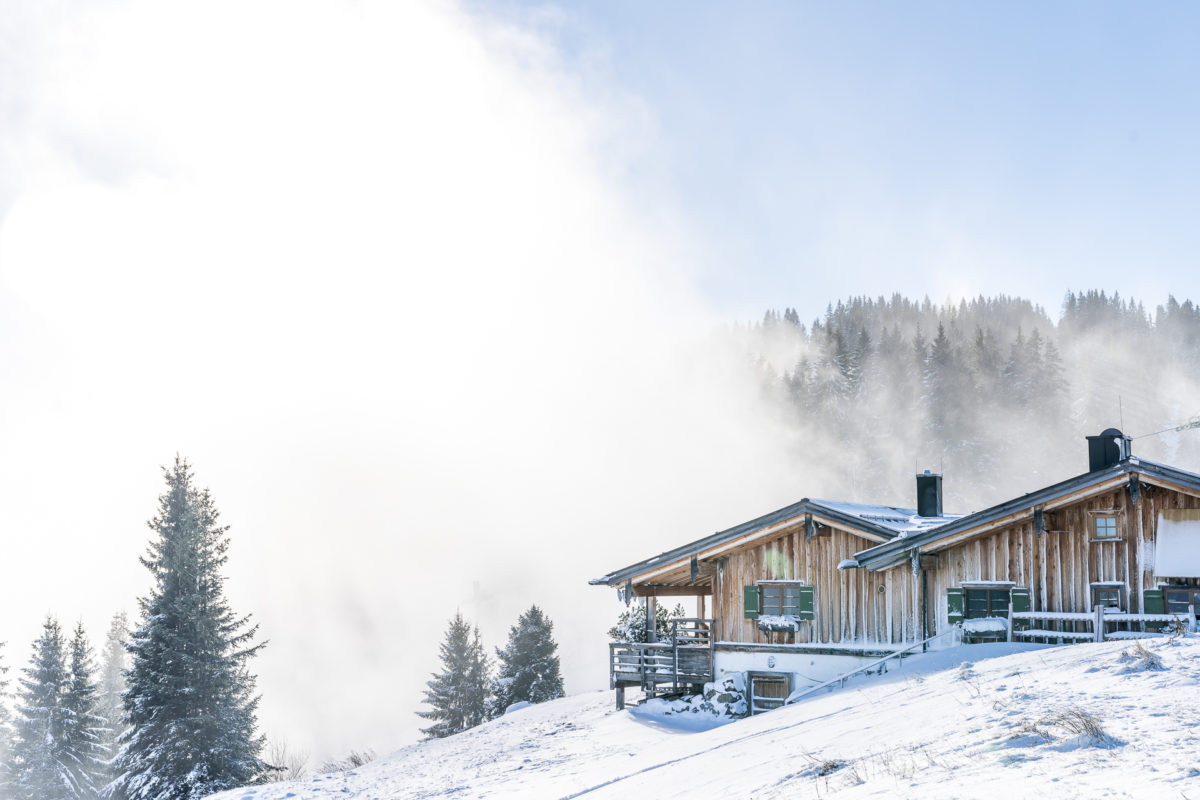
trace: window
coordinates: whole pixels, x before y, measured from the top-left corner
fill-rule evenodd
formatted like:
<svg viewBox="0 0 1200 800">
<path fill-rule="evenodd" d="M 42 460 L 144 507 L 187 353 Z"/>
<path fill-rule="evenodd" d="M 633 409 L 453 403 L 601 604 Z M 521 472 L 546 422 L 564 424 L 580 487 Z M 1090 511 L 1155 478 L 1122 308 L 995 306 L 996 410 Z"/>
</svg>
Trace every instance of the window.
<svg viewBox="0 0 1200 800">
<path fill-rule="evenodd" d="M 964 587 L 965 615 L 966 619 L 974 619 L 990 617 L 1007 617 L 1010 598 L 1010 587 Z"/>
<path fill-rule="evenodd" d="M 775 709 L 784 705 L 791 691 L 790 673 L 759 673 L 751 672 L 749 676 L 750 690 L 750 711 L 751 715 Z"/>
<path fill-rule="evenodd" d="M 1200 612 L 1200 587 L 1163 586 L 1162 589 L 1166 613 L 1186 616 L 1189 604 L 1193 606 Z"/>
<path fill-rule="evenodd" d="M 799 616 L 801 584 L 789 584 L 773 583 L 760 585 L 761 597 L 761 603 L 760 614 L 766 616 L 774 615 L 779 616 Z"/>
<path fill-rule="evenodd" d="M 814 619 L 814 587 L 795 581 L 763 581 L 744 587 L 744 615 L 746 619 L 777 618 L 785 618 L 789 620 L 805 621 Z M 789 624 L 789 630 L 795 630 Z"/>
<path fill-rule="evenodd" d="M 1117 525 L 1117 518 L 1116 514 L 1111 513 L 1093 514 L 1092 521 L 1092 534 L 1094 540 L 1114 540 L 1118 538 Z"/>
<path fill-rule="evenodd" d="M 1118 583 L 1092 583 L 1091 588 L 1091 606 L 1100 605 L 1117 610 L 1123 610 L 1125 606 L 1125 585 Z"/>
</svg>

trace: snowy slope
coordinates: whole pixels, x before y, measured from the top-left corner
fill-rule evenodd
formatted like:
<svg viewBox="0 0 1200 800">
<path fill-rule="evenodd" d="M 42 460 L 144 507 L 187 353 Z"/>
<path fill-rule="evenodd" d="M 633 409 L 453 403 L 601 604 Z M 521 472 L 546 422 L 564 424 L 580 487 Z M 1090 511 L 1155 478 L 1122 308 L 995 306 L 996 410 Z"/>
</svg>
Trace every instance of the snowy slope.
<svg viewBox="0 0 1200 800">
<path fill-rule="evenodd" d="M 222 793 L 221 800 L 456 798 L 765 798 L 1078 798 L 1168 797 L 1200 799 L 1200 638 L 1147 641 L 1148 652 L 1162 660 L 1162 669 L 1151 669 L 1127 641 L 1046 648 L 1030 645 L 976 645 L 913 658 L 886 676 L 862 679 L 839 691 L 821 694 L 774 712 L 704 730 L 646 708 L 614 712 L 611 691 L 581 695 L 525 709 L 449 739 L 415 744 L 352 772 Z"/>
</svg>

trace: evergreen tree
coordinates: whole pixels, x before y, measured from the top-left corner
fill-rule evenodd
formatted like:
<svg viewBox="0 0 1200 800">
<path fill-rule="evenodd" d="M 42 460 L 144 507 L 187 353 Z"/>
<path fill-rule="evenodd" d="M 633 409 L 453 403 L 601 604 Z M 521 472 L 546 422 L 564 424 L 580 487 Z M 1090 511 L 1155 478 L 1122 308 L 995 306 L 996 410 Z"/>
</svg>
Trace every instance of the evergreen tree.
<svg viewBox="0 0 1200 800">
<path fill-rule="evenodd" d="M 63 723 L 63 763 L 69 774 L 71 785 L 75 787 L 74 798 L 96 798 L 106 776 L 105 752 L 101 742 L 101 735 L 107 722 L 96 713 L 96 687 L 94 679 L 93 653 L 81 623 L 78 623 L 71 641 L 68 668 L 68 683 L 62 697 Z"/>
<path fill-rule="evenodd" d="M 173 467 L 164 470 L 167 487 L 159 499 L 158 515 L 148 523 L 155 535 L 142 562 L 154 577 L 149 595 L 139 601 L 142 619 L 129 644 L 131 663 L 124 703 L 129 730 L 122 739 L 123 748 L 114 765 L 117 776 L 107 790 L 119 800 L 188 800 L 253 782 L 267 767 L 259 756 L 264 740 L 256 731 L 254 678 L 248 671 L 248 661 L 262 645 L 251 644 L 258 627 L 248 625 L 248 617 L 235 616 L 224 595 L 221 569 L 227 560 L 228 527 L 218 525 L 218 512 L 208 491 L 196 488 L 190 466 L 177 455 Z"/>
<path fill-rule="evenodd" d="M 565 696 L 556 644 L 552 636 L 553 622 L 534 604 L 529 610 L 520 616 L 516 625 L 510 628 L 508 642 L 503 649 L 497 648 L 498 675 L 493 684 L 493 715 L 499 716 L 512 704 L 522 701 L 539 703 Z"/>
<path fill-rule="evenodd" d="M 429 727 L 421 730 L 429 738 L 443 738 L 477 726 L 489 718 L 489 684 L 490 664 L 483 647 L 477 625 L 473 630 L 459 612 L 455 612 L 439 650 L 443 668 L 428 681 L 424 702 L 430 706 L 430 710 L 417 712 L 419 717 L 436 721 Z"/>
<path fill-rule="evenodd" d="M 106 721 L 101 734 L 101 745 L 104 750 L 105 760 L 111 762 L 117 755 L 119 738 L 126 730 L 122 697 L 126 689 L 125 672 L 128 666 L 127 644 L 130 632 L 126 613 L 122 611 L 115 614 L 111 621 L 101 656 L 101 664 L 98 680 L 96 713 Z M 110 780 L 116 775 L 110 775 Z"/>
<path fill-rule="evenodd" d="M 617 642 L 644 643 L 648 641 L 645 605 L 638 603 L 620 613 L 617 622 L 607 633 L 611 640 Z M 669 613 L 664 605 L 658 604 L 655 609 L 656 613 L 655 625 L 656 641 L 665 642 L 670 640 L 671 620 L 686 617 L 686 613 L 682 605 L 678 603 Z"/>
<path fill-rule="evenodd" d="M 9 769 L 12 757 L 12 744 L 15 734 L 13 723 L 9 707 L 9 680 L 7 675 L 9 669 L 3 662 L 3 652 L 4 642 L 0 642 L 0 798 L 8 798 L 7 789 L 11 776 Z"/>
<path fill-rule="evenodd" d="M 64 734 L 62 699 L 70 680 L 64 657 L 64 642 L 58 622 L 49 615 L 44 622 L 42 634 L 34 643 L 29 665 L 23 672 L 17 708 L 17 735 L 13 746 L 12 779 L 9 787 L 12 800 L 67 800 L 79 796 L 72 791 L 71 773 L 64 762 L 63 742 Z"/>
</svg>

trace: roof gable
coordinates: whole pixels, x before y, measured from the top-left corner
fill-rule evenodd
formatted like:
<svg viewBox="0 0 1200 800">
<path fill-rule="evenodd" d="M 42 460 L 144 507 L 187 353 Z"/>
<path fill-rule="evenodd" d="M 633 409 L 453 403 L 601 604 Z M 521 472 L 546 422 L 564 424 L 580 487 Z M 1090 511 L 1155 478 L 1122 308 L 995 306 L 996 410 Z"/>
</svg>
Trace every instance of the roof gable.
<svg viewBox="0 0 1200 800">
<path fill-rule="evenodd" d="M 805 498 L 798 502 L 690 543 L 591 580 L 589 584 L 615 586 L 635 578 L 669 570 L 672 566 L 696 556 L 710 557 L 740 544 L 779 532 L 802 522 L 807 514 L 836 526 L 882 542 L 928 530 L 957 519 L 959 515 L 945 515 L 941 517 L 920 517 L 914 509 Z"/>
<path fill-rule="evenodd" d="M 941 525 L 909 534 L 857 553 L 855 559 L 859 566 L 871 569 L 883 569 L 904 561 L 913 548 L 942 542 L 948 538 L 962 539 L 986 532 L 1009 518 L 1026 513 L 1032 515 L 1034 509 L 1093 490 L 1105 491 L 1119 485 L 1133 475 L 1146 478 L 1150 481 L 1173 484 L 1181 488 L 1200 492 L 1200 475 L 1156 462 L 1131 457 L 1110 467 L 1086 473 L 985 509 L 965 515 Z"/>
</svg>

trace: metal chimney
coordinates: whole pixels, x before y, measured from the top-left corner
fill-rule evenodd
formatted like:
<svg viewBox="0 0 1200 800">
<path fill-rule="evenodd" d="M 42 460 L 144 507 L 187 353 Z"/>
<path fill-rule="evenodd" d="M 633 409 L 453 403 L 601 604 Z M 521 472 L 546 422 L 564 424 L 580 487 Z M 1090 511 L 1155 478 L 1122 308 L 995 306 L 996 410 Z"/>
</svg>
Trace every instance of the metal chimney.
<svg viewBox="0 0 1200 800">
<path fill-rule="evenodd" d="M 943 512 L 942 491 L 942 475 L 933 473 L 929 470 L 925 470 L 924 473 L 916 475 L 917 487 L 917 512 L 920 517 L 941 517 Z"/>
<path fill-rule="evenodd" d="M 1130 457 L 1131 453 L 1131 437 L 1125 435 L 1119 430 L 1115 428 L 1105 429 L 1099 436 L 1087 436 L 1089 456 L 1089 472 L 1104 470 Z"/>
</svg>

